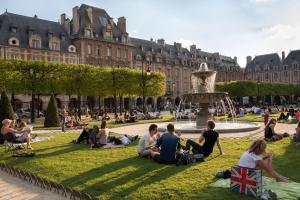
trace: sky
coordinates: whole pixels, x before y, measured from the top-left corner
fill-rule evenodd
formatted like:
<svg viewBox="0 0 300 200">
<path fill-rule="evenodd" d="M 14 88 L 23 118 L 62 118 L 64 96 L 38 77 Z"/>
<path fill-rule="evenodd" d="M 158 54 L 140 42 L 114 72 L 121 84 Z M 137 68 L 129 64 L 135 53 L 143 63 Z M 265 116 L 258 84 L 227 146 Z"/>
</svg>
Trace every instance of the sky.
<svg viewBox="0 0 300 200">
<path fill-rule="evenodd" d="M 211 52 L 219 52 L 220 54 L 232 57 L 237 56 L 240 67 L 245 67 L 246 63 L 246 56 L 252 56 L 277 52 L 281 57 L 281 52 L 285 51 L 287 55 L 292 50 L 300 49 L 300 0 L 185 0 L 84 0 L 17 0 L 0 0 L 0 12 L 3 13 L 6 9 L 10 12 L 28 16 L 34 16 L 35 14 L 40 18 L 54 21 L 58 21 L 61 13 L 66 13 L 70 19 L 72 16 L 72 8 L 83 3 L 105 9 L 108 13 L 116 21 L 120 16 L 125 16 L 127 20 L 127 31 L 131 37 L 146 39 L 152 38 L 156 40 L 163 37 L 167 43 L 181 42 L 184 47 L 188 47 L 193 44 L 204 51 Z"/>
</svg>

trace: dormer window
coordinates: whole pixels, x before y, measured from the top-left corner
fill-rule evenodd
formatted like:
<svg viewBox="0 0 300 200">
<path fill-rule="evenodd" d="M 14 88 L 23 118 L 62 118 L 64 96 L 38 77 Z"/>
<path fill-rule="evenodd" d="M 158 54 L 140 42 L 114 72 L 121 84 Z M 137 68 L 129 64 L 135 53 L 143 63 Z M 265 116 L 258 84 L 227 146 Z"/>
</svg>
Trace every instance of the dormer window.
<svg viewBox="0 0 300 200">
<path fill-rule="evenodd" d="M 8 40 L 9 45 L 18 46 L 19 46 L 19 40 L 17 38 L 13 37 Z"/>
<path fill-rule="evenodd" d="M 12 33 L 17 33 L 17 27 L 15 26 L 11 26 L 10 29 Z"/>
<path fill-rule="evenodd" d="M 70 45 L 68 48 L 68 51 L 71 52 L 76 52 L 76 47 L 74 45 Z"/>
<path fill-rule="evenodd" d="M 60 40 L 58 38 L 54 37 L 50 37 L 49 42 L 49 49 L 55 51 L 59 51 L 60 49 Z"/>
<path fill-rule="evenodd" d="M 30 35 L 29 42 L 29 46 L 32 48 L 41 48 L 41 40 L 40 36 L 36 35 L 32 35 L 31 37 Z"/>
<path fill-rule="evenodd" d="M 48 32 L 48 37 L 53 37 L 53 33 L 52 32 Z"/>
<path fill-rule="evenodd" d="M 40 46 L 40 40 L 34 39 L 32 41 L 31 48 L 40 48 L 41 44 Z"/>
<path fill-rule="evenodd" d="M 89 29 L 85 29 L 85 37 L 92 38 L 92 31 Z"/>
</svg>

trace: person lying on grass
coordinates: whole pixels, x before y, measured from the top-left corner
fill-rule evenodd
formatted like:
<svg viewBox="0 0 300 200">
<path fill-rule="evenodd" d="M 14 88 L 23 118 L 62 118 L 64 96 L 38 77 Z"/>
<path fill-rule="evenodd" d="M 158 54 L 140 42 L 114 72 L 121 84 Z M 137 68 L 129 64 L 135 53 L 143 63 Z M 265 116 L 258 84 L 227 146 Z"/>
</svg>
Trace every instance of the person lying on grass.
<svg viewBox="0 0 300 200">
<path fill-rule="evenodd" d="M 186 145 L 186 151 L 189 152 L 191 147 L 193 148 L 192 150 L 193 154 L 202 154 L 206 157 L 210 155 L 212 153 L 215 143 L 217 143 L 218 148 L 221 155 L 223 155 L 223 151 L 219 141 L 219 135 L 215 130 L 214 132 L 215 125 L 214 121 L 210 120 L 208 120 L 207 123 L 207 128 L 200 137 L 199 139 L 199 143 L 195 142 L 192 140 L 187 140 Z M 204 142 L 204 144 L 202 145 L 200 144 Z"/>
<path fill-rule="evenodd" d="M 275 128 L 277 121 L 276 119 L 272 118 L 272 120 L 271 118 L 267 124 L 266 124 L 264 136 L 266 141 L 275 141 L 280 140 L 284 137 L 288 137 L 289 135 L 286 133 L 281 134 L 276 132 L 275 133 Z"/>
<path fill-rule="evenodd" d="M 281 175 L 273 169 L 272 162 L 272 154 L 270 153 L 266 153 L 265 151 L 267 146 L 266 142 L 262 139 L 258 139 L 252 143 L 247 151 L 243 153 L 238 163 L 238 166 L 242 167 L 251 168 L 258 168 L 264 170 L 279 182 L 288 182 L 289 178 L 286 177 Z"/>
<path fill-rule="evenodd" d="M 156 161 L 160 163 L 172 164 L 176 164 L 182 155 L 183 153 L 182 147 L 180 143 L 180 136 L 179 138 L 176 134 L 175 136 L 175 128 L 173 124 L 168 124 L 167 127 L 167 133 L 164 133 L 158 140 L 155 147 L 160 148 L 160 154 L 155 156 L 154 158 L 155 160 Z"/>
<path fill-rule="evenodd" d="M 143 157 L 150 156 L 153 158 L 157 155 L 159 155 L 158 149 L 155 146 L 156 143 L 159 136 L 156 124 L 151 124 L 149 127 L 149 132 L 143 135 L 143 137 L 139 140 L 138 147 L 138 154 Z"/>
</svg>

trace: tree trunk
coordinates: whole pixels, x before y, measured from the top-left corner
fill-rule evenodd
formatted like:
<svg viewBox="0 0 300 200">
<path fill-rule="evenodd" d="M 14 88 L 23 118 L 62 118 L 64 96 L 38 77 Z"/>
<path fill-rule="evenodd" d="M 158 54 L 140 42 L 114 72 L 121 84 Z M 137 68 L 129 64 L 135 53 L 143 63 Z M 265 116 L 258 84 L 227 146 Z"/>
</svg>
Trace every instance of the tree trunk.
<svg viewBox="0 0 300 200">
<path fill-rule="evenodd" d="M 114 111 L 115 117 L 117 114 L 117 97 L 115 93 L 114 95 Z"/>
<path fill-rule="evenodd" d="M 119 103 L 120 113 L 120 117 L 122 115 L 123 105 L 123 99 L 121 95 L 119 95 Z"/>
<path fill-rule="evenodd" d="M 101 98 L 102 97 L 98 96 L 98 103 L 99 113 L 101 110 Z"/>
<path fill-rule="evenodd" d="M 38 94 L 37 99 L 38 102 L 37 107 L 37 118 L 41 117 L 40 116 L 40 108 L 41 110 L 40 105 L 40 94 Z"/>
<path fill-rule="evenodd" d="M 31 123 L 34 123 L 35 121 L 35 104 L 34 99 L 35 101 L 35 95 L 33 90 L 31 93 Z"/>
<path fill-rule="evenodd" d="M 81 108 L 81 97 L 79 94 L 77 97 L 77 104 L 78 116 L 81 121 L 81 111 L 82 113 Z"/>
<path fill-rule="evenodd" d="M 15 94 L 13 91 L 11 94 L 11 102 L 13 109 L 14 112 L 16 112 L 15 98 Z"/>
</svg>

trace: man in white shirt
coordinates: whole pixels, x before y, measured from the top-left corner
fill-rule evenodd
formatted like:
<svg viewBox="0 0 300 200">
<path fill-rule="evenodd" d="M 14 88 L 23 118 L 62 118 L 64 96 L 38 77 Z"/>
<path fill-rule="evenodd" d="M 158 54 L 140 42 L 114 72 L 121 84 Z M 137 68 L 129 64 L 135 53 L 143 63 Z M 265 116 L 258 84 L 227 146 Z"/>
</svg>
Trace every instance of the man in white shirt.
<svg viewBox="0 0 300 200">
<path fill-rule="evenodd" d="M 143 157 L 145 156 L 149 156 L 150 155 L 151 157 L 155 157 L 155 155 L 159 155 L 159 154 L 156 150 L 155 144 L 156 144 L 158 134 L 157 133 L 157 125 L 153 124 L 151 124 L 149 128 L 149 133 L 147 133 L 139 140 L 138 147 L 138 154 Z"/>
</svg>

